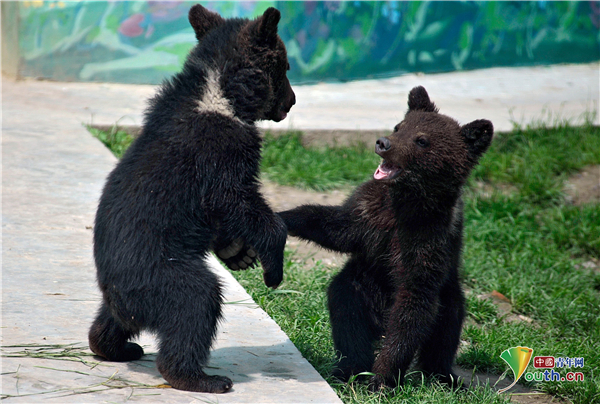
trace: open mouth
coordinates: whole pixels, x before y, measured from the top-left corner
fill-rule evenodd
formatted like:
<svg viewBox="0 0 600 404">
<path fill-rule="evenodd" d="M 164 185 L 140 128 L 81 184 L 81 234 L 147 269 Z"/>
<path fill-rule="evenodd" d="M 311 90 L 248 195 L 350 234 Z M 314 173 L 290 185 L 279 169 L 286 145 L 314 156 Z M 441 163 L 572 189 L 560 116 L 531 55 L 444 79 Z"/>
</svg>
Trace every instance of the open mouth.
<svg viewBox="0 0 600 404">
<path fill-rule="evenodd" d="M 283 107 L 271 113 L 271 117 L 270 119 L 276 122 L 279 122 L 285 119 L 288 115 L 290 109 L 285 109 L 287 108 Z"/>
<path fill-rule="evenodd" d="M 376 170 L 374 174 L 374 179 L 377 180 L 392 179 L 398 176 L 402 169 L 398 166 L 392 164 L 383 160 Z"/>
</svg>

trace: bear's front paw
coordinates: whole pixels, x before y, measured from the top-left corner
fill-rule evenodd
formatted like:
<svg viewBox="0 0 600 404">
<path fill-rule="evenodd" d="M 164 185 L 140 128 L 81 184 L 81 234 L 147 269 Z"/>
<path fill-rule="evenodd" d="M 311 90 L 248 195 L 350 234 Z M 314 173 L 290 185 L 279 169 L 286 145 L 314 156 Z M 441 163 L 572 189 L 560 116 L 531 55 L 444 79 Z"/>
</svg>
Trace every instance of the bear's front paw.
<svg viewBox="0 0 600 404">
<path fill-rule="evenodd" d="M 263 276 L 264 282 L 266 286 L 274 289 L 277 288 L 282 281 L 283 279 L 283 272 L 284 271 L 281 270 L 277 271 L 264 271 Z"/>
<path fill-rule="evenodd" d="M 378 392 L 388 387 L 384 377 L 381 376 L 376 374 L 370 378 L 368 386 L 369 391 L 374 392 Z"/>
<path fill-rule="evenodd" d="M 230 245 L 224 248 L 217 250 L 217 255 L 225 264 L 228 268 L 235 271 L 240 270 L 244 270 L 255 267 L 258 260 L 258 256 L 256 252 L 252 247 L 245 243 L 243 239 L 239 238 L 233 241 Z"/>
</svg>

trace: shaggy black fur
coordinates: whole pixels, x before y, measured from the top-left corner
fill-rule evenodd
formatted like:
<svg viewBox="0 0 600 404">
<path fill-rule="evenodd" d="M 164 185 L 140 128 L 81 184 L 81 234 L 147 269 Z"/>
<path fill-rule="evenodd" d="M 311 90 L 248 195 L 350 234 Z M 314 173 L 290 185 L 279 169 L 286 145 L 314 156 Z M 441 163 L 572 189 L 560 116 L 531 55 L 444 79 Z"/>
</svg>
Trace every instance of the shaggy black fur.
<svg viewBox="0 0 600 404">
<path fill-rule="evenodd" d="M 260 193 L 258 181 L 261 141 L 254 122 L 261 119 L 282 120 L 295 102 L 295 97 L 286 75 L 288 66 L 285 48 L 277 33 L 280 11 L 270 8 L 257 20 L 236 19 L 226 20 L 197 4 L 190 10 L 189 17 L 199 42 L 189 55 L 181 72 L 163 84 L 147 110 L 142 132 L 109 176 L 98 207 L 94 231 L 94 251 L 98 283 L 103 295 L 103 303 L 89 333 L 90 348 L 97 354 L 111 361 L 126 361 L 138 359 L 144 354 L 141 346 L 128 341 L 144 329 L 155 332 L 161 342 L 156 364 L 164 378 L 176 389 L 220 393 L 232 388 L 232 381 L 226 377 L 206 375 L 202 369 L 207 363 L 218 321 L 221 317 L 222 289 L 219 279 L 208 268 L 205 260 L 208 253 L 236 243 L 240 245 L 227 253 L 227 265 L 237 267 L 251 245 L 263 266 L 265 284 L 275 288 L 282 280 L 283 249 L 286 237 L 285 224 L 269 207 Z"/>
<path fill-rule="evenodd" d="M 417 363 L 426 374 L 438 376 L 444 382 L 454 384 L 458 378 L 452 372 L 452 363 L 458 346 L 464 314 L 464 297 L 459 282 L 459 272 L 463 221 L 461 191 L 471 171 L 491 143 L 494 128 L 488 120 L 478 120 L 461 127 L 455 120 L 440 114 L 423 87 L 416 87 L 409 94 L 409 109 L 403 121 L 396 126 L 392 135 L 377 140 L 376 151 L 383 159 L 372 180 L 363 184 L 340 206 L 306 205 L 280 213 L 288 228 L 289 233 L 332 250 L 350 254 L 350 258 L 328 288 L 328 301 L 334 344 L 341 358 L 334 375 L 344 380 L 361 372 L 372 371 L 371 389 L 401 384 L 414 355 L 418 353 Z M 382 348 L 376 357 L 375 350 L 379 343 Z"/>
</svg>

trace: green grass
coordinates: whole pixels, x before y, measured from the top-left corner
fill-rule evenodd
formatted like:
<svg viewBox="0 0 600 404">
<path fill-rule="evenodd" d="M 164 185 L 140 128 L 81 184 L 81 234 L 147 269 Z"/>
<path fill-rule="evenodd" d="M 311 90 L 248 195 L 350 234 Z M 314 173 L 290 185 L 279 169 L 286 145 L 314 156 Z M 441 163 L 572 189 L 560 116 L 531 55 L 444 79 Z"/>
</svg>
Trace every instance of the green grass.
<svg viewBox="0 0 600 404">
<path fill-rule="evenodd" d="M 586 165 L 600 162 L 600 128 L 589 125 L 581 127 L 571 127 L 565 123 L 555 128 L 517 129 L 513 132 L 496 134 L 492 146 L 472 175 L 472 179 L 501 183 L 508 183 L 518 187 L 520 192 L 520 196 L 531 202 L 539 202 L 556 200 L 561 198 L 561 184 L 568 175 Z"/>
<path fill-rule="evenodd" d="M 464 285 L 469 290 L 467 309 L 469 320 L 463 331 L 463 339 L 468 343 L 456 359 L 460 367 L 502 374 L 509 368 L 498 355 L 506 349 L 518 345 L 532 347 L 536 356 L 585 357 L 585 368 L 571 369 L 584 372 L 585 382 L 543 382 L 536 384 L 520 382 L 577 404 L 600 403 L 600 269 L 587 269 L 580 264 L 600 256 L 600 205 L 574 206 L 567 204 L 563 192 L 563 183 L 566 177 L 587 165 L 600 163 L 600 128 L 590 126 L 574 127 L 563 125 L 556 128 L 518 129 L 509 133 L 500 133 L 474 173 L 465 192 Z M 369 393 L 360 377 L 349 385 L 337 383 L 330 377 L 334 355 L 326 306 L 326 288 L 337 269 L 318 262 L 298 262 L 288 250 L 285 260 L 285 279 L 279 290 L 271 291 L 262 284 L 262 278 L 257 271 L 237 272 L 233 274 L 258 303 L 274 318 L 302 353 L 328 381 L 346 403 L 504 403 L 510 395 L 498 395 L 491 387 L 471 389 L 465 392 L 452 392 L 413 373 L 404 387 L 375 394 Z M 319 190 L 353 186 L 371 177 L 379 160 L 369 147 L 352 147 L 325 149 L 302 147 L 300 134 L 294 133 L 276 138 L 267 136 L 264 145 L 263 175 L 278 183 Z M 533 323 L 510 323 L 499 317 L 496 306 L 475 296 L 497 290 L 510 299 L 514 312 L 533 319 Z M 557 369 L 562 375 L 568 369 Z"/>
<path fill-rule="evenodd" d="M 125 151 L 131 144 L 133 141 L 133 137 L 125 131 L 119 130 L 117 126 L 114 126 L 111 131 L 104 131 L 91 126 L 85 126 L 91 134 L 102 142 L 105 146 L 111 150 L 116 157 L 121 158 Z"/>
</svg>

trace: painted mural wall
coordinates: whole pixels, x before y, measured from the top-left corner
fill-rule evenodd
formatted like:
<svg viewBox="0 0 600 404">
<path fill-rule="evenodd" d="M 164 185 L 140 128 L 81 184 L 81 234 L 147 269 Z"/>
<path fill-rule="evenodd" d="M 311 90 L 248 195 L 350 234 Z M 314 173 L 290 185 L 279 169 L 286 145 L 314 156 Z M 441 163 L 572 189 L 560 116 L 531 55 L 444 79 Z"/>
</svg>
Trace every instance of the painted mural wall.
<svg viewBox="0 0 600 404">
<path fill-rule="evenodd" d="M 202 2 L 204 6 L 227 17 L 256 17 L 271 5 L 281 10 L 280 34 L 286 44 L 291 65 L 290 78 L 296 83 L 320 80 L 345 80 L 395 75 L 407 72 L 440 72 L 491 67 L 562 63 L 580 63 L 600 60 L 600 2 L 550 1 L 515 2 L 501 1 L 458 2 L 394 1 L 304 2 L 270 1 Z M 18 7 L 19 27 L 20 71 L 22 75 L 60 80 L 105 81 L 132 83 L 156 83 L 178 71 L 188 51 L 195 43 L 194 34 L 187 20 L 187 11 L 195 2 L 160 1 L 102 1 L 92 2 L 24 1 Z"/>
</svg>

